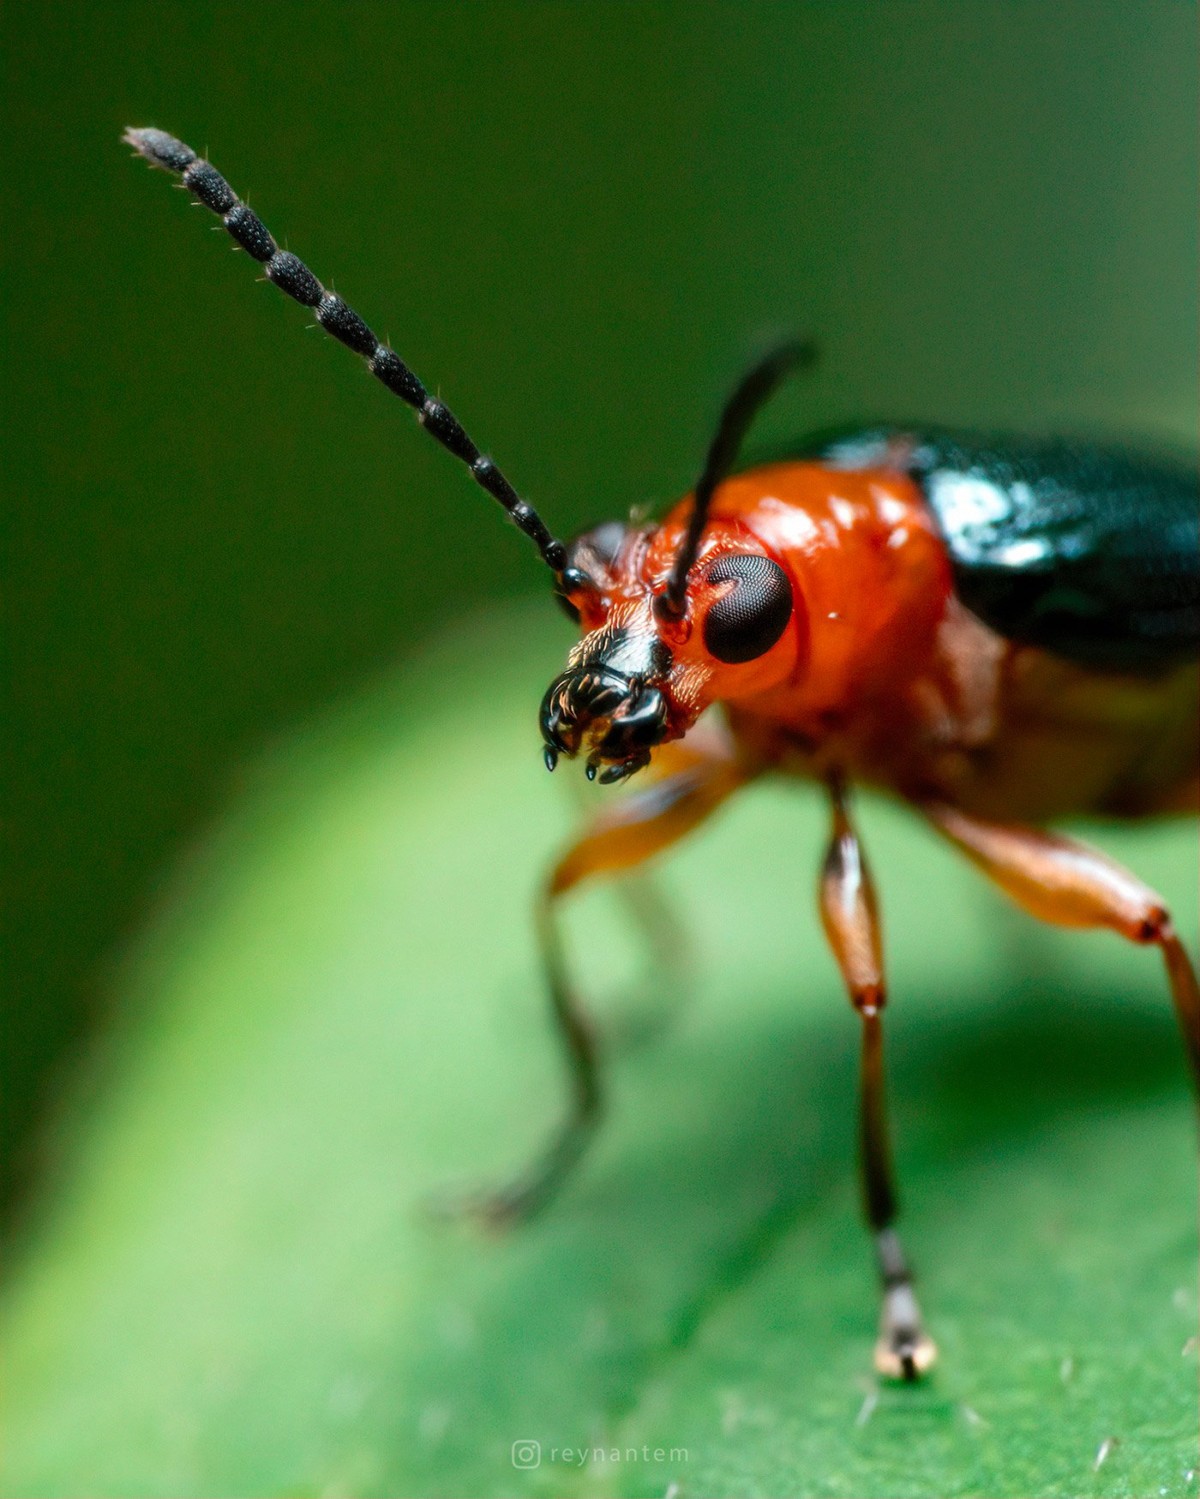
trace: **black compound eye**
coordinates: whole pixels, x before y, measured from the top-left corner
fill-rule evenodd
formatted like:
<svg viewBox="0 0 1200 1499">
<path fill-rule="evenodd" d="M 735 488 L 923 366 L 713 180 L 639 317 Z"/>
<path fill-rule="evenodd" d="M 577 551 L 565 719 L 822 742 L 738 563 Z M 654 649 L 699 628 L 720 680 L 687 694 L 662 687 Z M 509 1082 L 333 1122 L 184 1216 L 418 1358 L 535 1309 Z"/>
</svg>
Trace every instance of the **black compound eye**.
<svg viewBox="0 0 1200 1499">
<path fill-rule="evenodd" d="M 793 605 L 792 589 L 786 574 L 778 564 L 763 555 L 735 555 L 719 557 L 706 571 L 706 581 L 711 584 L 734 583 L 733 587 L 713 604 L 704 619 L 703 636 L 705 647 L 712 656 L 726 664 L 744 663 L 762 655 L 780 639 L 792 615 Z"/>
<path fill-rule="evenodd" d="M 606 568 L 611 569 L 614 565 L 628 535 L 627 525 L 617 521 L 610 521 L 601 524 L 577 539 L 576 545 L 586 548 L 593 558 Z"/>
<path fill-rule="evenodd" d="M 560 606 L 572 621 L 578 623 L 580 618 L 579 609 L 568 596 L 581 590 L 602 588 L 607 577 L 611 575 L 628 534 L 628 526 L 616 521 L 604 523 L 574 538 L 566 547 L 566 564 L 555 592 Z"/>
<path fill-rule="evenodd" d="M 620 522 L 611 521 L 603 523 L 576 537 L 568 544 L 566 560 L 568 568 L 579 569 L 590 578 L 598 579 L 612 572 L 628 534 L 628 528 Z"/>
</svg>

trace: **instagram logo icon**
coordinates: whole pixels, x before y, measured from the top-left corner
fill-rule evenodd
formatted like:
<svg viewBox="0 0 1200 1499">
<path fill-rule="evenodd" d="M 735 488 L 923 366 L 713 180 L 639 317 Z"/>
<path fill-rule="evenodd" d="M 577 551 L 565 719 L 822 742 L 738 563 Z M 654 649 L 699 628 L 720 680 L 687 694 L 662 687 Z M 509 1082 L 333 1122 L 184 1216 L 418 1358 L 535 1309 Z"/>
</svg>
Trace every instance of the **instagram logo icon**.
<svg viewBox="0 0 1200 1499">
<path fill-rule="evenodd" d="M 540 1442 L 533 1440 L 519 1440 L 513 1442 L 511 1452 L 511 1460 L 514 1468 L 527 1470 L 536 1468 L 540 1465 L 541 1457 L 541 1451 Z"/>
</svg>

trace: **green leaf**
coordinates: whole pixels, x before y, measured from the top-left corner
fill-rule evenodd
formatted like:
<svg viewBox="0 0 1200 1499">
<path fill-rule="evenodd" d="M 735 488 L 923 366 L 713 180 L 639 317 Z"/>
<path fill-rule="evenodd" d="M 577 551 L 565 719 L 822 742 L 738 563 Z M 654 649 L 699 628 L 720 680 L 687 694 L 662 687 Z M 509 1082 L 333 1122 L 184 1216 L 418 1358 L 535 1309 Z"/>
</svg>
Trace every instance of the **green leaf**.
<svg viewBox="0 0 1200 1499">
<path fill-rule="evenodd" d="M 1043 931 L 1004 907 L 901 809 L 864 799 L 861 815 L 884 901 L 893 996 L 888 1041 L 905 1227 L 942 1364 L 921 1388 L 878 1387 L 869 1372 L 876 1299 L 853 1173 L 856 1028 L 820 938 L 812 900 L 825 816 L 811 787 L 755 787 L 665 865 L 665 880 L 694 930 L 694 999 L 652 1045 L 613 1053 L 611 1118 L 562 1199 L 535 1224 L 498 1240 L 423 1212 L 429 1193 L 502 1176 L 535 1150 L 564 1100 L 526 915 L 539 872 L 578 814 L 577 775 L 541 771 L 532 710 L 556 656 L 540 614 L 488 619 L 274 757 L 178 885 L 125 974 L 115 1030 L 65 1129 L 63 1164 L 16 1256 L 5 1306 L 5 1493 L 23 1496 L 664 1494 L 990 1495 L 1193 1494 L 1196 1448 L 1194 1144 L 1185 1078 L 1160 964 L 1114 938 Z M 570 920 L 577 965 L 610 1033 L 650 1005 L 611 893 L 582 896 Z M 1194 885 L 1193 829 L 1182 824 L 1100 837 L 1187 912 Z M 514 1443 L 540 1442 L 540 1466 L 514 1467 Z"/>
</svg>

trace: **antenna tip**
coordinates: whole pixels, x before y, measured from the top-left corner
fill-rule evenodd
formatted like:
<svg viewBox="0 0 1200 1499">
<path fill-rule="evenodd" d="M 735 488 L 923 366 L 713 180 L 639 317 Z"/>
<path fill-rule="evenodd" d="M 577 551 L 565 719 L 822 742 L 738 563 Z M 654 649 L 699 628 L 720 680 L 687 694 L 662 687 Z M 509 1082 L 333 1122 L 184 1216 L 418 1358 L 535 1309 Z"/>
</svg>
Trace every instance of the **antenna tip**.
<svg viewBox="0 0 1200 1499">
<path fill-rule="evenodd" d="M 197 160 L 196 153 L 183 142 L 163 131 L 150 127 L 127 127 L 122 136 L 122 140 L 136 151 L 153 166 L 172 172 L 180 173 Z"/>
</svg>

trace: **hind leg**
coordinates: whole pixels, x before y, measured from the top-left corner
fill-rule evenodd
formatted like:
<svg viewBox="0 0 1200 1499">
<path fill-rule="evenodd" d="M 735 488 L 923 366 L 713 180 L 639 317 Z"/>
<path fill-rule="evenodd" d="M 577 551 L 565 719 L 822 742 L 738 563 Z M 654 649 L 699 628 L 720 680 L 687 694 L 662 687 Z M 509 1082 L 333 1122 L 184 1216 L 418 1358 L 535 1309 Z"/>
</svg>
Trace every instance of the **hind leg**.
<svg viewBox="0 0 1200 1499">
<path fill-rule="evenodd" d="M 1157 946 L 1162 955 L 1190 1069 L 1200 1103 L 1200 989 L 1194 969 L 1161 897 L 1113 860 L 1085 843 L 1039 829 L 982 822 L 940 803 L 922 808 L 937 830 L 963 852 L 1018 904 L 1044 922 L 1070 927 L 1091 928 L 1106 927 L 1139 944 Z"/>
</svg>

